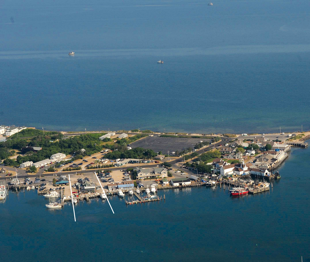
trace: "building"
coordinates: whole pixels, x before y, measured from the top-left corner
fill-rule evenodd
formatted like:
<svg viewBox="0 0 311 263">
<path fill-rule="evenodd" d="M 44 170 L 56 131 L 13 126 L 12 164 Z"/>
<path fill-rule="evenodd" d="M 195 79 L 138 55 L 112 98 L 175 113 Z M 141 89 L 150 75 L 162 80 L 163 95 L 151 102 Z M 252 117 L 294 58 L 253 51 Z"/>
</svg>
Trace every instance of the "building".
<svg viewBox="0 0 311 263">
<path fill-rule="evenodd" d="M 7 129 L 5 133 L 5 136 L 8 137 L 9 137 L 19 132 L 20 131 L 19 128 L 13 128 L 11 129 Z"/>
<path fill-rule="evenodd" d="M 291 148 L 291 146 L 285 143 L 281 144 L 283 143 L 277 143 L 275 142 L 272 147 L 273 151 L 274 150 L 289 151 Z"/>
<path fill-rule="evenodd" d="M 3 126 L 0 126 L 0 135 L 1 135 L 5 134 L 6 130 L 7 129 Z"/>
<path fill-rule="evenodd" d="M 118 137 L 119 139 L 123 139 L 128 137 L 128 134 L 124 133 L 120 134 Z"/>
<path fill-rule="evenodd" d="M 167 169 L 165 168 L 135 168 L 135 170 L 137 173 L 137 179 L 140 179 L 160 177 L 162 178 L 167 177 Z"/>
<path fill-rule="evenodd" d="M 161 181 L 162 185 L 164 186 L 169 184 L 168 180 L 166 179 L 168 178 L 163 178 Z"/>
<path fill-rule="evenodd" d="M 173 186 L 182 186 L 191 185 L 191 180 L 188 178 L 175 178 L 170 180 L 170 184 Z"/>
<path fill-rule="evenodd" d="M 57 154 L 53 154 L 50 158 L 51 161 L 55 162 L 59 162 L 65 159 L 66 157 L 66 155 L 62 153 L 55 153 Z"/>
<path fill-rule="evenodd" d="M 134 182 L 132 181 L 124 181 L 124 182 L 117 185 L 117 188 L 120 189 L 130 189 L 134 188 Z"/>
<path fill-rule="evenodd" d="M 247 165 L 246 166 L 243 160 L 242 163 L 236 164 L 232 164 L 224 166 L 220 168 L 220 172 L 222 176 L 233 175 L 242 175 L 250 173 Z"/>
<path fill-rule="evenodd" d="M 109 133 L 108 133 L 104 135 L 103 135 L 100 137 L 98 138 L 101 140 L 103 140 L 107 138 L 109 139 L 116 134 L 113 132 Z"/>
<path fill-rule="evenodd" d="M 35 163 L 33 163 L 33 167 L 34 166 L 37 168 L 41 168 L 39 167 L 45 166 L 49 164 L 51 164 L 51 160 L 50 159 L 46 159 Z"/>
<path fill-rule="evenodd" d="M 234 150 L 230 147 L 222 146 L 223 147 L 219 147 L 219 152 L 220 150 L 221 154 L 229 154 L 233 152 L 234 151 L 236 150 Z"/>
<path fill-rule="evenodd" d="M 29 167 L 33 165 L 33 162 L 31 161 L 26 161 L 28 162 L 23 162 L 25 163 L 20 164 L 20 168 L 24 168 Z"/>
<path fill-rule="evenodd" d="M 272 174 L 266 169 L 260 169 L 254 168 L 250 168 L 250 174 L 252 175 L 265 176 L 269 176 Z"/>
</svg>

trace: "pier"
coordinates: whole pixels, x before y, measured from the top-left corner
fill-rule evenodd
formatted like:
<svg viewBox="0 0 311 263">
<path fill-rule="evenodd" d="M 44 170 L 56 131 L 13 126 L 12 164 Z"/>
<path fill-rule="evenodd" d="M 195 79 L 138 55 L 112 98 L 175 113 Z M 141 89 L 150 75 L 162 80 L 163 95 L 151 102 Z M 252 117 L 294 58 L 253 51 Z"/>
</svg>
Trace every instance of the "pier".
<svg viewBox="0 0 311 263">
<path fill-rule="evenodd" d="M 304 142 L 298 142 L 300 141 L 296 142 L 292 142 L 288 141 L 286 142 L 289 146 L 290 145 L 294 147 L 308 148 L 306 147 L 308 147 L 308 143 Z"/>
</svg>

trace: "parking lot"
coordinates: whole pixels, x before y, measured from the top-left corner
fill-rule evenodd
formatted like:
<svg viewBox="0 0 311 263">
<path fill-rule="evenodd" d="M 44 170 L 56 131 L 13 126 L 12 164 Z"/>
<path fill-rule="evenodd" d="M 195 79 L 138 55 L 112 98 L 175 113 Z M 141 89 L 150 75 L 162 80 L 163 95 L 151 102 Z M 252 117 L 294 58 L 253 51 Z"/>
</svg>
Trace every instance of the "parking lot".
<svg viewBox="0 0 311 263">
<path fill-rule="evenodd" d="M 160 152 L 160 150 L 163 154 L 167 154 L 169 150 L 170 153 L 184 150 L 190 147 L 191 148 L 193 149 L 195 145 L 201 141 L 210 141 L 208 142 L 212 141 L 208 139 L 194 138 L 184 138 L 164 137 L 155 136 L 151 137 L 146 137 L 146 138 L 133 143 L 129 146 L 133 147 L 141 147 L 147 149 L 151 149 L 156 152 Z"/>
</svg>

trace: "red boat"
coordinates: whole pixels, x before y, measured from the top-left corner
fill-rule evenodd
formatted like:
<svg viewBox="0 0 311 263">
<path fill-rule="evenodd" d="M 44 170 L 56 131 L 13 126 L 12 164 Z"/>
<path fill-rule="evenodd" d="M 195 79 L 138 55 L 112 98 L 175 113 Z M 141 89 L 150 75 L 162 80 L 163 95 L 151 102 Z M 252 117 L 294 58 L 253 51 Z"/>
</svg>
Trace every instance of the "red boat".
<svg viewBox="0 0 311 263">
<path fill-rule="evenodd" d="M 231 195 L 234 196 L 246 195 L 248 194 L 248 190 L 247 190 L 243 188 L 232 188 L 234 189 L 230 190 Z"/>
</svg>

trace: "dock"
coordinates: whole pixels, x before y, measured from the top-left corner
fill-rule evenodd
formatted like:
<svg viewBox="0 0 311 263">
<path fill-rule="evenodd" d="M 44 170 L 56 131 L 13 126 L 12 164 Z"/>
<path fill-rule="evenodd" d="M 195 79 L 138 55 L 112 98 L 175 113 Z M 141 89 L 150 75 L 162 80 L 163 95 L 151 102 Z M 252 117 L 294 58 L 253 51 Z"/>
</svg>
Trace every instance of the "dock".
<svg viewBox="0 0 311 263">
<path fill-rule="evenodd" d="M 260 188 L 257 188 L 253 189 L 255 188 L 250 188 L 249 191 L 249 193 L 254 195 L 255 194 L 263 192 L 270 191 L 270 187 L 264 187 Z"/>
<path fill-rule="evenodd" d="M 290 145 L 294 147 L 308 148 L 306 147 L 308 147 L 308 143 L 304 142 L 298 142 L 300 141 L 296 142 L 292 142 L 288 141 L 286 142 L 289 146 Z"/>
</svg>

